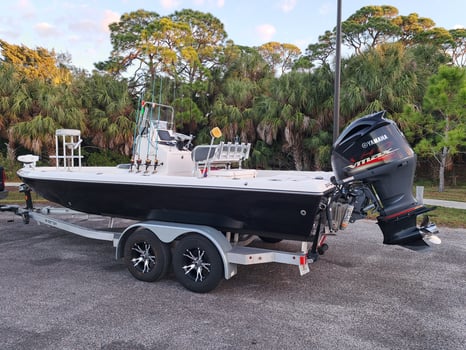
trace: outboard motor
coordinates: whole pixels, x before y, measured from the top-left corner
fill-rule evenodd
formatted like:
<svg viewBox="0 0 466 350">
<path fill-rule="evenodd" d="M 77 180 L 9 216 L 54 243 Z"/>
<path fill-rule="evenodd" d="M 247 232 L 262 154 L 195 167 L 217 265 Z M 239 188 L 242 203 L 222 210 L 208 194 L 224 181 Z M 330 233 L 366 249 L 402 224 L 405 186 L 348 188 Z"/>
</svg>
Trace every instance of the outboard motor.
<svg viewBox="0 0 466 350">
<path fill-rule="evenodd" d="M 352 208 L 350 221 L 365 217 L 368 210 L 376 210 L 380 215 L 376 218 L 384 236 L 384 243 L 401 245 L 414 249 L 423 249 L 429 243 L 440 243 L 439 239 L 432 234 L 437 232 L 435 225 L 424 220 L 421 227 L 417 227 L 416 220 L 417 216 L 432 210 L 418 203 L 412 194 L 413 179 L 416 166 L 416 155 L 401 132 L 393 121 L 385 118 L 386 111 L 382 111 L 361 118 L 351 123 L 341 134 L 333 146 L 332 155 L 332 166 L 335 176 L 333 181 L 339 190 L 336 201 L 348 201 Z"/>
</svg>

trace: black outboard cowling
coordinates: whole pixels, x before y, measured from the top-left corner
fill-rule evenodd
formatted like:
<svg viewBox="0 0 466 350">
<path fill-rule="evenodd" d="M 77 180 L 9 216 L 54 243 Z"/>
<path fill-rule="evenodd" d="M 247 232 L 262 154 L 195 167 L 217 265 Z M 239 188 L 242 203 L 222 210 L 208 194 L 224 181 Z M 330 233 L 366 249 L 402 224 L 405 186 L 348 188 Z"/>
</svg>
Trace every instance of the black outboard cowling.
<svg viewBox="0 0 466 350">
<path fill-rule="evenodd" d="M 359 197 L 364 196 L 364 201 L 359 198 L 355 201 L 367 207 L 371 202 L 371 209 L 375 209 L 379 212 L 378 223 L 384 234 L 384 243 L 389 244 L 414 245 L 423 245 L 423 228 L 416 227 L 416 215 L 432 210 L 418 204 L 412 193 L 413 182 L 416 165 L 416 155 L 394 121 L 385 118 L 386 111 L 371 114 L 354 121 L 343 131 L 333 146 L 332 155 L 332 166 L 337 183 L 351 188 L 347 193 L 352 193 Z M 365 208 L 360 208 L 355 214 L 360 214 Z"/>
</svg>

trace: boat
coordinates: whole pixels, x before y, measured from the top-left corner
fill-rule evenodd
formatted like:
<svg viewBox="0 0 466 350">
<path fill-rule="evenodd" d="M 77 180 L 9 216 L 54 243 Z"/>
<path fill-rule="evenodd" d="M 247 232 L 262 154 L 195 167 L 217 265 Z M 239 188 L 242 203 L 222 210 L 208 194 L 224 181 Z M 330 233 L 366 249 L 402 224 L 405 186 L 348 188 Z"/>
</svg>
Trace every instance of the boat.
<svg viewBox="0 0 466 350">
<path fill-rule="evenodd" d="M 348 223 L 364 217 L 372 210 L 379 211 L 378 221 L 386 244 L 398 244 L 412 248 L 423 247 L 430 244 L 426 238 L 433 237 L 434 224 L 426 222 L 421 228 L 416 226 L 416 216 L 431 210 L 417 203 L 411 194 L 416 158 L 403 135 L 394 122 L 385 118 L 385 112 L 375 113 L 356 120 L 345 129 L 333 146 L 332 159 L 333 172 L 255 170 L 242 167 L 251 150 L 251 144 L 220 141 L 221 129 L 212 128 L 210 144 L 193 147 L 193 136 L 176 133 L 173 107 L 142 100 L 136 123 L 132 157 L 129 163 L 113 167 L 92 167 L 82 165 L 80 130 L 60 129 L 56 131 L 55 166 L 37 166 L 38 156 L 24 155 L 17 158 L 25 165 L 16 173 L 26 185 L 47 200 L 73 210 L 85 213 L 144 221 L 156 220 L 161 222 L 182 223 L 210 226 L 222 232 L 255 235 L 272 240 L 314 241 L 320 234 L 335 232 L 346 227 Z"/>
</svg>

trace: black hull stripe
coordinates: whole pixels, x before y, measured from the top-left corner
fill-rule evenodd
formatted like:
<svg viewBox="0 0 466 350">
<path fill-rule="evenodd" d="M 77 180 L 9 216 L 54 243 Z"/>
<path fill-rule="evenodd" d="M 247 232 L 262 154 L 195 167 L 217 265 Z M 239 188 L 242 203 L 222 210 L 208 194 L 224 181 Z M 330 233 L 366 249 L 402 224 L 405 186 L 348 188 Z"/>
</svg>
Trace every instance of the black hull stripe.
<svg viewBox="0 0 466 350">
<path fill-rule="evenodd" d="M 293 193 L 244 188 L 238 189 L 207 187 L 168 186 L 149 184 L 126 184 L 81 182 L 31 179 L 23 178 L 24 182 L 28 184 L 40 195 L 50 201 L 71 209 L 87 213 L 140 220 L 156 220 L 206 225 L 225 231 L 254 234 L 293 240 L 309 240 L 314 221 L 322 195 L 318 194 L 298 192 Z"/>
</svg>

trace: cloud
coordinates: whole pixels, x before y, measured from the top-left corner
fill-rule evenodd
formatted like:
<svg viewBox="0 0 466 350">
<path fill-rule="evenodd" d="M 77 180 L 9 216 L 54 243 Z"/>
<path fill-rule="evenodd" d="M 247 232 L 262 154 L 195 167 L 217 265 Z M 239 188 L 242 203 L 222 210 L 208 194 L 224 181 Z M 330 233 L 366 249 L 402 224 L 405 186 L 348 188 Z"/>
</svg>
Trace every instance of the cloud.
<svg viewBox="0 0 466 350">
<path fill-rule="evenodd" d="M 15 14 L 24 19 L 27 18 L 31 18 L 35 17 L 36 13 L 35 7 L 31 3 L 29 0 L 19 0 L 15 7 L 17 12 L 18 13 Z"/>
<path fill-rule="evenodd" d="M 466 27 L 464 25 L 456 24 L 455 24 L 453 28 L 456 29 L 465 29 Z"/>
<path fill-rule="evenodd" d="M 59 31 L 56 28 L 56 27 L 46 22 L 40 22 L 35 25 L 35 29 L 41 36 L 46 37 L 50 37 L 54 36 L 59 35 Z"/>
<path fill-rule="evenodd" d="M 87 19 L 82 20 L 69 23 L 68 28 L 73 32 L 95 32 L 97 28 L 96 23 L 91 20 Z"/>
<path fill-rule="evenodd" d="M 178 7 L 180 5 L 180 1 L 178 0 L 160 0 L 160 2 L 161 6 L 165 9 L 172 9 Z"/>
<path fill-rule="evenodd" d="M 98 34 L 105 33 L 105 34 L 109 33 L 109 27 L 108 27 L 110 23 L 118 22 L 120 18 L 119 14 L 110 10 L 106 10 L 101 14 L 100 18 L 91 19 L 87 18 L 79 20 L 70 20 L 68 26 L 71 35 L 72 41 L 77 41 L 82 40 L 83 37 L 88 37 L 89 33 Z"/>
<path fill-rule="evenodd" d="M 214 6 L 220 8 L 224 7 L 225 3 L 225 0 L 193 0 L 193 4 L 197 6 L 203 6 L 205 5 L 210 6 Z M 181 2 L 173 0 L 171 1 L 165 0 L 167 2 L 173 2 L 174 4 L 173 8 L 174 7 L 178 6 L 180 3 Z"/>
<path fill-rule="evenodd" d="M 2 18 L 2 20 L 0 23 L 0 37 L 5 40 L 15 39 L 15 40 L 21 36 L 21 32 L 18 29 L 18 24 L 11 18 Z"/>
<path fill-rule="evenodd" d="M 116 12 L 109 10 L 105 10 L 104 12 L 104 16 L 101 22 L 101 27 L 104 32 L 109 32 L 109 25 L 112 23 L 118 22 L 120 19 L 120 14 Z"/>
<path fill-rule="evenodd" d="M 68 35 L 67 41 L 77 43 L 81 41 L 81 37 L 78 35 L 70 35 L 69 37 Z"/>
<path fill-rule="evenodd" d="M 262 41 L 267 42 L 271 40 L 276 32 L 276 28 L 273 25 L 269 24 L 263 24 L 256 27 L 256 32 L 259 36 L 259 37 Z"/>
<path fill-rule="evenodd" d="M 297 3 L 297 0 L 282 0 L 279 6 L 282 11 L 286 13 L 291 12 L 295 7 Z"/>
</svg>

